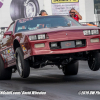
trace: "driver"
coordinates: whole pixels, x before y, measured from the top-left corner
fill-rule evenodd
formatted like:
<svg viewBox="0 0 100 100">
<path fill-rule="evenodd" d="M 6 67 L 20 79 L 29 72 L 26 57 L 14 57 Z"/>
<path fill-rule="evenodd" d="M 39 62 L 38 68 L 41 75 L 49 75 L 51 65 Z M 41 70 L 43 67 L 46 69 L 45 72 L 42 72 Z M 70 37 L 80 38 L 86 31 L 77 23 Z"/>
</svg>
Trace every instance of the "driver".
<svg viewBox="0 0 100 100">
<path fill-rule="evenodd" d="M 45 10 L 41 10 L 39 15 L 42 16 L 47 16 L 48 15 L 46 11 Z M 37 27 L 37 29 L 44 28 L 44 24 L 38 24 Z"/>
</svg>

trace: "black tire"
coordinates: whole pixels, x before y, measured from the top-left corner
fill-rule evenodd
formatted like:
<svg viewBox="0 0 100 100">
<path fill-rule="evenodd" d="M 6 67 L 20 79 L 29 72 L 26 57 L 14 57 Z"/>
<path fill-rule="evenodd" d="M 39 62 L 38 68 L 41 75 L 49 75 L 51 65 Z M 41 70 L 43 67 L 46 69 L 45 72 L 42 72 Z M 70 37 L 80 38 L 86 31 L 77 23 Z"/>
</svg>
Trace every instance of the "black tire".
<svg viewBox="0 0 100 100">
<path fill-rule="evenodd" d="M 88 64 L 90 69 L 93 71 L 95 71 L 99 70 L 100 66 L 100 53 L 98 52 L 94 52 L 96 53 L 91 53 L 89 56 Z"/>
<path fill-rule="evenodd" d="M 12 1 L 10 5 L 10 14 L 13 21 L 17 19 L 24 18 L 26 17 L 25 11 L 26 9 L 25 8 L 27 7 L 24 6 L 24 2 L 28 1 L 26 0 L 12 0 Z M 34 3 L 36 10 L 35 16 L 37 16 L 38 15 L 40 10 L 39 9 L 39 4 L 37 0 L 29 0 L 27 3 L 31 2 Z M 33 15 L 33 17 L 34 17 L 34 16 Z"/>
<path fill-rule="evenodd" d="M 4 63 L 1 57 L 0 58 L 0 80 L 10 80 L 12 75 L 12 68 L 4 68 Z"/>
<path fill-rule="evenodd" d="M 64 64 L 62 70 L 65 76 L 68 75 L 77 75 L 78 71 L 78 61 L 71 61 L 69 64 L 65 65 Z"/>
<path fill-rule="evenodd" d="M 17 69 L 19 73 L 19 75 L 23 78 L 27 78 L 29 76 L 30 72 L 30 70 L 29 61 L 24 59 L 23 53 L 21 48 L 19 46 L 16 50 L 16 63 Z M 19 64 L 19 59 L 20 61 L 20 67 Z"/>
</svg>

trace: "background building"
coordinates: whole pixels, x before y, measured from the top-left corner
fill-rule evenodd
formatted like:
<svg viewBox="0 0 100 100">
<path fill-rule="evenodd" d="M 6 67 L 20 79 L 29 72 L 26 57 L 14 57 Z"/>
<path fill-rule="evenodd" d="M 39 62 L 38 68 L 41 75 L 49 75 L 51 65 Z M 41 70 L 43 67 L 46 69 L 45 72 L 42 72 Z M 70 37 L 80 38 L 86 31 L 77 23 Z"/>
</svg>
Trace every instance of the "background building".
<svg viewBox="0 0 100 100">
<path fill-rule="evenodd" d="M 99 22 L 100 20 L 100 0 L 0 0 L 0 27 L 8 27 L 11 22 L 15 20 L 20 18 L 24 18 L 38 16 L 41 10 L 44 9 L 47 11 L 48 15 L 52 15 L 53 13 L 53 15 L 60 14 L 67 15 L 69 14 L 69 10 L 73 7 L 82 15 L 83 19 L 80 21 L 81 23 L 86 22 Z"/>
<path fill-rule="evenodd" d="M 79 3 L 78 8 L 79 6 L 79 13 L 82 15 L 83 19 L 79 22 L 93 22 L 100 21 L 100 0 L 76 0 L 76 4 L 78 2 Z M 52 1 L 53 0 L 44 0 L 44 9 L 49 13 L 47 14 L 52 14 L 54 9 L 52 9 L 52 4 L 53 6 Z M 61 1 L 61 0 L 58 0 L 58 2 Z M 66 2 L 67 5 L 69 2 Z M 64 1 L 63 5 L 65 3 Z M 64 11 L 67 12 L 67 10 Z M 70 0 L 72 1 L 74 0 Z M 62 4 L 61 2 L 60 4 Z M 62 0 L 63 1 L 65 0 Z"/>
</svg>

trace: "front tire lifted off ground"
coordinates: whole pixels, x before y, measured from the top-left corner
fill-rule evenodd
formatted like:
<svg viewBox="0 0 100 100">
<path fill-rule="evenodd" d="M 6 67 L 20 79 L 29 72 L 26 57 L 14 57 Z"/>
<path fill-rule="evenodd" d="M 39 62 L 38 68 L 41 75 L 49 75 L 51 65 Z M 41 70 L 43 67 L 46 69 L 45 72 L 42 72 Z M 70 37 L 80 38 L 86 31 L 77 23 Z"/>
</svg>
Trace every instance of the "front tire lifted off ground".
<svg viewBox="0 0 100 100">
<path fill-rule="evenodd" d="M 95 53 L 90 53 L 88 63 L 89 67 L 92 71 L 96 71 L 99 70 L 100 66 L 100 53 L 98 52 L 93 52 Z"/>
</svg>

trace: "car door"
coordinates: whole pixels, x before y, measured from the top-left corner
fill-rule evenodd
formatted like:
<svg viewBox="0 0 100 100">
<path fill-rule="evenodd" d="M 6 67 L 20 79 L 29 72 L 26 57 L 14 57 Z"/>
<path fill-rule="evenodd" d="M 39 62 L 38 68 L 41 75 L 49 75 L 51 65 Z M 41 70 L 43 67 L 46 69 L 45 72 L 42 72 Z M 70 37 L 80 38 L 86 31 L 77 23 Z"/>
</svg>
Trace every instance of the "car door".
<svg viewBox="0 0 100 100">
<path fill-rule="evenodd" d="M 13 45 L 14 35 L 8 35 L 5 36 L 4 34 L 4 39 L 3 37 L 0 47 L 1 45 L 2 51 L 1 53 L 3 58 L 4 58 L 4 59 L 6 63 L 7 61 L 8 67 L 10 63 L 10 65 L 15 62 L 15 56 L 13 48 Z M 12 32 L 12 34 L 13 34 L 14 28 L 15 23 L 12 23 L 7 31 L 8 32 Z M 12 66 L 13 66 L 13 65 L 12 64 Z"/>
</svg>

